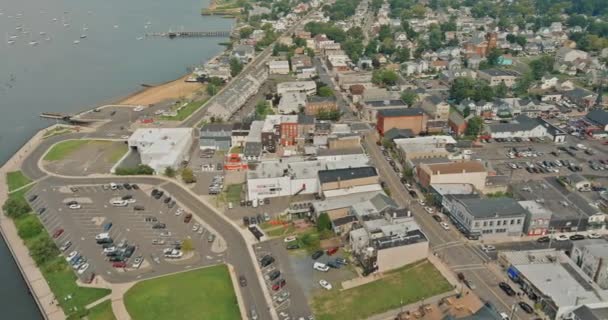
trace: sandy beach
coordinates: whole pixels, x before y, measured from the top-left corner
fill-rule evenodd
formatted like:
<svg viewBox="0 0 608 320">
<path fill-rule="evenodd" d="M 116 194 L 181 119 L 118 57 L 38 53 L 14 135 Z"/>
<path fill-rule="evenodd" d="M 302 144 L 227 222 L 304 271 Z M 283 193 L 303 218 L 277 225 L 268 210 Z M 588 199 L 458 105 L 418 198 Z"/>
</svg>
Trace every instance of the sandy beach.
<svg viewBox="0 0 608 320">
<path fill-rule="evenodd" d="M 176 80 L 145 89 L 130 96 L 118 103 L 122 105 L 146 105 L 155 104 L 170 99 L 187 98 L 205 86 L 201 83 L 184 82 L 189 75 L 186 75 Z"/>
</svg>

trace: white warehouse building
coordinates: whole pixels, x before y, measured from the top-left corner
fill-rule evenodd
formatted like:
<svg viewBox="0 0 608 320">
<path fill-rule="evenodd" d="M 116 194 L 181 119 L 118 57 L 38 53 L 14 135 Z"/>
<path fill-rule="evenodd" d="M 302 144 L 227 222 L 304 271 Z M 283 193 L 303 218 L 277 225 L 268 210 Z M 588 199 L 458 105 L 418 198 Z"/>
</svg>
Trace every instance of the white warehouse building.
<svg viewBox="0 0 608 320">
<path fill-rule="evenodd" d="M 162 173 L 168 167 L 177 168 L 184 161 L 189 159 L 189 152 L 192 146 L 194 139 L 194 132 L 192 128 L 142 128 L 135 131 L 128 140 L 129 147 L 136 150 L 140 154 L 142 164 L 147 165 L 154 169 L 157 174 Z"/>
<path fill-rule="evenodd" d="M 369 159 L 363 154 L 353 154 L 351 155 L 343 155 L 337 160 L 318 160 L 308 161 L 303 158 L 273 159 L 260 162 L 255 168 L 250 168 L 247 174 L 247 200 L 254 200 L 284 196 L 291 196 L 301 194 L 314 194 L 319 192 L 319 187 L 318 170 L 328 170 L 352 167 L 362 167 L 368 165 Z"/>
</svg>

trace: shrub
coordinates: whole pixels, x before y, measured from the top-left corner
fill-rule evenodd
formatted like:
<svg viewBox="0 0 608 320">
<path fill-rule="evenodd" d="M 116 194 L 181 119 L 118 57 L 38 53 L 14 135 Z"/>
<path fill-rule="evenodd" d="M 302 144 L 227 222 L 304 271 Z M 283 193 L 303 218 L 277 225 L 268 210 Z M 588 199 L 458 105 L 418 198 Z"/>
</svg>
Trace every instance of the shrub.
<svg viewBox="0 0 608 320">
<path fill-rule="evenodd" d="M 5 202 L 2 208 L 7 216 L 14 219 L 19 217 L 31 211 L 31 209 L 23 197 L 9 197 Z"/>
<path fill-rule="evenodd" d="M 40 222 L 33 216 L 30 216 L 33 218 L 28 219 L 24 219 L 24 220 L 18 227 L 18 235 L 23 239 L 28 239 L 34 237 L 38 235 L 42 232 L 43 228 Z"/>
<path fill-rule="evenodd" d="M 59 250 L 57 248 L 55 244 L 50 238 L 46 237 L 42 237 L 33 241 L 30 248 L 30 254 L 36 263 L 37 265 L 41 265 L 48 261 L 49 261 L 59 254 Z"/>
<path fill-rule="evenodd" d="M 135 167 L 125 167 L 117 168 L 115 172 L 116 175 L 153 175 L 154 173 L 154 169 L 146 165 L 141 164 Z"/>
</svg>

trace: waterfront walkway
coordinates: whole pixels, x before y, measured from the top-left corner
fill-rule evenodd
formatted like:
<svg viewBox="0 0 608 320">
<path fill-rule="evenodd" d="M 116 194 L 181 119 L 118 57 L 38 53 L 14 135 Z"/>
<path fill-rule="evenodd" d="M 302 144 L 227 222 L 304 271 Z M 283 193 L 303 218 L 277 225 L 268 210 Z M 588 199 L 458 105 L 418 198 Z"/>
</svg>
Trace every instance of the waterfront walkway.
<svg viewBox="0 0 608 320">
<path fill-rule="evenodd" d="M 31 257 L 27 248 L 19 236 L 15 225 L 11 219 L 5 216 L 4 212 L 0 208 L 0 231 L 20 270 L 23 275 L 28 286 L 45 319 L 54 320 L 64 320 L 66 317 L 41 272 Z M 6 162 L 6 163 L 0 170 L 0 203 L 4 203 L 8 196 L 8 186 L 6 182 L 6 173 L 12 171 L 18 170 L 22 160 L 33 150 L 37 147 L 46 131 L 41 129 L 37 134 Z M 47 128 L 51 130 L 53 127 Z"/>
</svg>

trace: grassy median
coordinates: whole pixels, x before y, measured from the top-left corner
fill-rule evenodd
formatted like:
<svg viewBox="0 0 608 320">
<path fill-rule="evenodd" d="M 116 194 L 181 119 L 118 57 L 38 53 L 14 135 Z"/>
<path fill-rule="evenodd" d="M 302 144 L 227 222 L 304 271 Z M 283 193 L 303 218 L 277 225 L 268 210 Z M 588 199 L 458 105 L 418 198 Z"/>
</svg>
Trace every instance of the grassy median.
<svg viewBox="0 0 608 320">
<path fill-rule="evenodd" d="M 89 143 L 92 140 L 67 140 L 56 144 L 50 149 L 44 157 L 44 160 L 49 161 L 55 161 L 62 160 L 78 149 Z"/>
<path fill-rule="evenodd" d="M 225 265 L 219 265 L 143 281 L 138 283 L 125 294 L 124 299 L 127 310 L 132 318 L 140 320 L 163 319 L 204 319 L 225 320 L 240 319 L 240 313 L 228 270 Z"/>
<path fill-rule="evenodd" d="M 324 291 L 314 297 L 312 305 L 317 319 L 322 320 L 340 320 L 365 319 L 375 314 L 398 308 L 402 305 L 407 305 L 448 291 L 453 288 L 449 283 L 430 262 L 426 260 L 387 273 L 382 279 L 357 287 L 348 290 L 340 291 L 336 288 L 330 291 Z"/>
<path fill-rule="evenodd" d="M 14 171 L 6 173 L 6 177 L 7 183 L 9 191 L 10 192 L 20 188 L 32 182 L 29 178 L 24 175 L 21 171 Z"/>
</svg>

